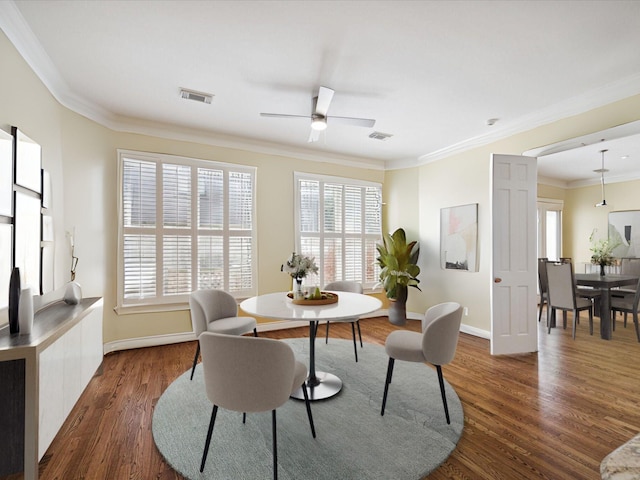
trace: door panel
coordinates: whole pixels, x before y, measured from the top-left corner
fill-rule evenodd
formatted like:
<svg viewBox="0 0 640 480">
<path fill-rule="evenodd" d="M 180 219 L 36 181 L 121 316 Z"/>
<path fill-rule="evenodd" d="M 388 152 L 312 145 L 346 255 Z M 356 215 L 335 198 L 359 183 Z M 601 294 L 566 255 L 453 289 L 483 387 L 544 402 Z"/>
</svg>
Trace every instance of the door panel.
<svg viewBox="0 0 640 480">
<path fill-rule="evenodd" d="M 536 252 L 537 242 L 537 221 L 536 202 L 537 180 L 536 158 L 507 155 L 492 155 L 492 162 L 492 248 L 492 290 L 491 307 L 492 313 L 491 354 L 508 354 L 532 352 L 537 351 L 536 278 L 537 260 Z"/>
</svg>

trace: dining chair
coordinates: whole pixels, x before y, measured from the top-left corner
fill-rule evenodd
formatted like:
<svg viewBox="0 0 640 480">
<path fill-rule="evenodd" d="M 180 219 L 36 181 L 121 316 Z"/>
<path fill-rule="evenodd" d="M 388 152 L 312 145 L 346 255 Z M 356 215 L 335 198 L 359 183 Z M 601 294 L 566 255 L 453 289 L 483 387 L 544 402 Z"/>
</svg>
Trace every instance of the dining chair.
<svg viewBox="0 0 640 480">
<path fill-rule="evenodd" d="M 638 307 L 640 299 L 640 279 L 633 295 L 629 294 L 621 297 L 615 296 L 611 296 L 611 306 L 612 320 L 615 326 L 615 315 L 619 312 L 624 314 L 624 325 L 626 328 L 627 318 L 628 314 L 632 314 L 638 340 L 640 343 L 640 331 L 638 321 Z"/>
<path fill-rule="evenodd" d="M 257 321 L 252 317 L 238 316 L 238 307 L 235 298 L 224 290 L 214 289 L 205 289 L 192 292 L 189 299 L 190 312 L 193 330 L 197 338 L 205 331 L 231 335 L 242 335 L 252 331 L 257 338 Z M 194 374 L 200 352 L 200 343 L 198 342 L 193 362 L 191 374 L 191 380 Z"/>
<path fill-rule="evenodd" d="M 397 330 L 388 335 L 385 344 L 385 349 L 389 358 L 384 391 L 381 410 L 381 415 L 384 415 L 389 386 L 391 384 L 395 360 L 400 360 L 412 362 L 430 363 L 436 367 L 447 424 L 450 424 L 450 420 L 441 366 L 451 362 L 455 355 L 458 341 L 463 309 L 460 304 L 453 302 L 447 302 L 433 306 L 427 310 L 422 321 L 422 332 L 416 332 L 404 330 Z"/>
<path fill-rule="evenodd" d="M 623 275 L 629 275 L 640 276 L 640 258 L 630 258 L 622 258 L 620 262 L 620 273 Z M 625 287 L 620 287 L 611 290 L 611 298 L 618 297 L 631 297 L 627 300 L 633 301 L 633 297 L 637 289 Z M 615 312 L 612 316 L 612 327 L 615 332 L 616 320 L 616 316 Z M 627 314 L 624 313 L 624 326 L 626 329 L 627 323 Z"/>
<path fill-rule="evenodd" d="M 546 264 L 548 261 L 548 257 L 539 257 L 538 260 L 538 272 L 539 294 L 540 295 L 539 308 L 538 321 L 541 322 L 542 312 L 544 307 L 547 302 L 548 281 L 547 279 Z"/>
<path fill-rule="evenodd" d="M 576 335 L 576 326 L 579 320 L 579 311 L 588 310 L 589 314 L 589 318 L 590 334 L 593 335 L 593 303 L 590 299 L 579 296 L 576 291 L 576 287 L 572 265 L 571 263 L 547 263 L 548 292 L 547 319 L 548 334 L 550 333 L 552 324 L 551 319 L 555 314 L 556 310 L 563 310 L 563 319 L 566 319 L 566 312 L 572 311 L 573 315 L 573 331 L 572 333 L 574 340 Z M 566 329 L 566 321 L 564 326 Z"/>
<path fill-rule="evenodd" d="M 360 283 L 352 281 L 336 281 L 325 285 L 324 289 L 330 291 L 343 291 L 362 294 L 364 289 Z M 351 325 L 354 347 L 355 361 L 358 362 L 357 345 L 356 341 L 355 326 L 357 326 L 361 349 L 363 345 L 359 320 L 359 317 L 353 317 L 339 320 L 331 320 L 335 323 L 350 323 Z M 328 343 L 329 327 L 331 322 L 327 321 L 326 324 L 325 343 Z"/>
<path fill-rule="evenodd" d="M 273 478 L 277 480 L 278 476 L 277 459 L 277 440 L 276 409 L 284 404 L 295 390 L 302 387 L 312 435 L 316 439 L 316 434 L 306 384 L 307 370 L 304 364 L 297 361 L 290 346 L 280 340 L 203 332 L 198 339 L 201 346 L 203 370 L 206 394 L 213 406 L 200 467 L 200 473 L 204 470 L 217 414 L 219 408 L 245 413 L 272 412 L 272 434 Z"/>
</svg>

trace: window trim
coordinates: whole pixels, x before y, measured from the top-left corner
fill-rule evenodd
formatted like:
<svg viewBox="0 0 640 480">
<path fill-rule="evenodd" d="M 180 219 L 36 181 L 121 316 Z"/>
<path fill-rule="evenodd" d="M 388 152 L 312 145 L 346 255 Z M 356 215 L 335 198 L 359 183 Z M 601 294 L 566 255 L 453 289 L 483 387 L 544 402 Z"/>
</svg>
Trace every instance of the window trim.
<svg viewBox="0 0 640 480">
<path fill-rule="evenodd" d="M 343 186 L 368 187 L 378 188 L 380 192 L 379 206 L 380 210 L 380 229 L 376 237 L 376 243 L 382 242 L 382 184 L 378 182 L 335 176 L 294 171 L 294 220 L 295 252 L 301 252 L 301 218 L 300 214 L 301 198 L 301 193 L 299 187 L 300 180 L 308 180 L 317 181 L 323 183 L 329 183 L 338 184 Z M 363 282 L 363 289 L 368 293 L 381 291 L 377 276 L 374 282 L 369 284 L 364 282 L 365 278 L 365 266 L 363 262 L 362 266 Z M 359 234 L 354 234 L 343 232 L 339 235 L 341 239 L 356 237 L 362 239 L 369 237 L 373 238 L 374 234 L 368 234 L 364 231 Z M 363 224 L 366 219 L 365 210 L 363 207 L 362 214 Z M 323 222 L 324 215 L 321 208 L 321 217 L 319 220 L 321 226 Z M 323 238 L 326 236 L 321 231 L 318 238 Z M 318 275 L 319 279 L 326 283 L 326 279 Z M 336 234 L 326 235 L 331 238 L 335 238 Z M 322 196 L 321 205 L 323 204 L 324 196 Z"/>
<path fill-rule="evenodd" d="M 126 231 L 131 229 L 124 227 L 123 183 L 124 179 L 124 159 L 152 162 L 160 165 L 165 164 L 185 165 L 192 168 L 192 178 L 197 177 L 197 168 L 218 169 L 235 172 L 249 173 L 252 177 L 251 233 L 252 251 L 251 273 L 252 277 L 252 288 L 239 294 L 233 294 L 239 299 L 257 294 L 258 289 L 257 260 L 258 251 L 257 240 L 257 220 L 256 215 L 257 205 L 257 168 L 253 166 L 165 154 L 136 151 L 124 149 L 117 149 L 117 202 L 118 216 L 116 302 L 114 311 L 118 314 L 153 313 L 188 309 L 189 293 L 156 297 L 136 302 L 126 303 L 124 297 L 124 238 Z M 192 191 L 191 195 L 196 197 L 196 201 L 192 203 L 192 220 L 190 228 L 191 238 L 195 240 L 195 245 L 192 241 L 191 264 L 195 269 L 193 275 L 197 280 L 197 248 L 198 229 L 197 222 L 197 191 Z M 156 225 L 153 229 L 153 236 L 162 235 L 163 231 L 175 231 L 175 227 L 165 227 L 162 223 L 162 217 L 158 215 L 156 219 Z M 226 224 L 222 229 L 224 238 L 231 236 Z M 225 186 L 228 185 L 228 175 L 225 175 Z M 161 188 L 162 181 L 158 181 L 156 188 Z M 193 291 L 198 288 L 197 283 L 192 285 Z M 225 269 L 225 277 L 229 271 Z M 140 227 L 130 227 L 135 230 Z M 228 221 L 228 214 L 224 217 Z M 227 194 L 229 189 L 224 189 Z M 156 190 L 156 202 L 158 198 Z"/>
</svg>

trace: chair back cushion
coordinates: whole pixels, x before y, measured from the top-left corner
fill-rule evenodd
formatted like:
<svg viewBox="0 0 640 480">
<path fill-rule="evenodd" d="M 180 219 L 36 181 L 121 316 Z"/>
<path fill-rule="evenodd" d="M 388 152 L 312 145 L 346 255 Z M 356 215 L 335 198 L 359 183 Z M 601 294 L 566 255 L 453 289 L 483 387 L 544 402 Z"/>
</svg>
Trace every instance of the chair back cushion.
<svg viewBox="0 0 640 480">
<path fill-rule="evenodd" d="M 546 294 L 548 289 L 547 269 L 546 268 L 548 262 L 548 258 L 538 258 L 538 271 L 539 289 L 541 294 Z"/>
<path fill-rule="evenodd" d="M 460 304 L 453 302 L 447 302 L 429 308 L 425 314 L 422 344 L 423 352 L 426 361 L 435 365 L 443 365 L 451 362 L 454 357 L 458 341 L 463 309 Z"/>
<path fill-rule="evenodd" d="M 284 342 L 273 339 L 245 336 L 226 335 L 203 331 L 199 338 L 207 397 L 213 404 L 226 409 L 242 412 L 261 412 L 275 409 L 285 403 L 291 394 L 296 362 L 292 349 Z"/>
<path fill-rule="evenodd" d="M 623 258 L 621 261 L 621 274 L 630 275 L 640 275 L 640 258 Z"/>
<path fill-rule="evenodd" d="M 576 309 L 575 296 L 575 288 L 571 263 L 547 263 L 547 269 L 549 306 L 554 308 L 569 309 Z"/>
<path fill-rule="evenodd" d="M 357 282 L 351 281 L 336 281 L 325 285 L 324 289 L 331 291 L 342 291 L 354 293 L 358 293 L 363 294 L 363 288 L 361 284 Z"/>
<path fill-rule="evenodd" d="M 211 289 L 193 291 L 190 296 L 189 301 L 192 324 L 196 336 L 207 330 L 207 325 L 215 320 L 225 318 L 237 316 L 238 309 L 236 300 L 233 296 L 223 290 Z"/>
</svg>

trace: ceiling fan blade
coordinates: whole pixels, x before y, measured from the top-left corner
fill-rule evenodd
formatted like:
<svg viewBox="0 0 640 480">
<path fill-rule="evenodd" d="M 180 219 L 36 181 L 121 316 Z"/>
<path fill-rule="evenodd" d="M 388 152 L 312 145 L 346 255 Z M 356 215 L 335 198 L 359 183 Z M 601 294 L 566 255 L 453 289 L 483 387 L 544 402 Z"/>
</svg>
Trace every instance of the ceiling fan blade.
<svg viewBox="0 0 640 480">
<path fill-rule="evenodd" d="M 312 116 L 304 115 L 291 115 L 287 114 L 267 113 L 260 113 L 260 116 L 266 117 L 285 118 L 301 118 L 310 119 L 311 117 Z"/>
<path fill-rule="evenodd" d="M 335 91 L 327 87 L 320 86 L 316 104 L 314 113 L 318 115 L 326 116 Z"/>
<path fill-rule="evenodd" d="M 311 129 L 310 134 L 308 141 L 308 143 L 310 143 L 318 141 L 320 137 L 320 133 L 321 133 L 319 130 Z"/>
<path fill-rule="evenodd" d="M 327 122 L 333 124 L 333 123 L 340 124 L 356 126 L 365 127 L 374 127 L 376 120 L 374 119 L 366 119 L 360 118 L 344 117 L 330 116 L 325 118 L 327 118 Z"/>
</svg>

